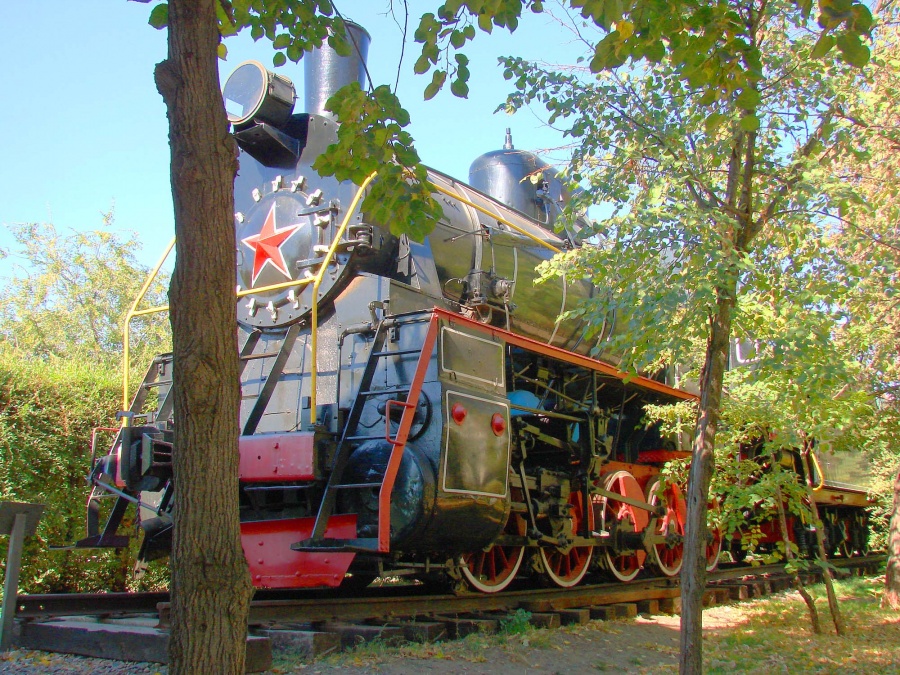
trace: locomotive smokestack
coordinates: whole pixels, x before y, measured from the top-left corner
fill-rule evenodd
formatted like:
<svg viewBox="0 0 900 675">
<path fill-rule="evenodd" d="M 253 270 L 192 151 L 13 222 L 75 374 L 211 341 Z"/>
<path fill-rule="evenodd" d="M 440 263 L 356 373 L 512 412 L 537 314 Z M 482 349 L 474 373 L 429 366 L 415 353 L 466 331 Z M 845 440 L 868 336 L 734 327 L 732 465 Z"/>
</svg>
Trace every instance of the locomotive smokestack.
<svg viewBox="0 0 900 675">
<path fill-rule="evenodd" d="M 304 56 L 305 92 L 305 112 L 334 118 L 333 114 L 325 110 L 326 101 L 342 87 L 355 81 L 365 88 L 367 79 L 366 72 L 366 64 L 368 49 L 371 38 L 365 29 L 353 22 L 346 22 L 347 38 L 351 52 L 349 56 L 341 56 L 325 42 L 321 47 L 312 51 Z"/>
</svg>

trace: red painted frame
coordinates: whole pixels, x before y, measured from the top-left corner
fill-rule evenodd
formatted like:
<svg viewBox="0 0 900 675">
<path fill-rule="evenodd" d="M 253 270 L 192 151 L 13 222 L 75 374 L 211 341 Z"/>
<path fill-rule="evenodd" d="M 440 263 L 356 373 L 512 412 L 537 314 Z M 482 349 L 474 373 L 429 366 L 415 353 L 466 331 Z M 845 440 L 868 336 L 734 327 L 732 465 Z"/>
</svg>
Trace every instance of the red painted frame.
<svg viewBox="0 0 900 675">
<path fill-rule="evenodd" d="M 614 377 L 630 385 L 685 400 L 699 400 L 698 396 L 669 386 L 648 378 L 627 373 L 618 369 L 610 364 L 525 337 L 497 327 L 486 325 L 439 308 L 434 308 L 434 315 L 452 324 L 460 325 L 495 338 L 499 338 L 508 344 L 520 347 L 539 354 L 583 367 L 590 370 Z"/>
</svg>

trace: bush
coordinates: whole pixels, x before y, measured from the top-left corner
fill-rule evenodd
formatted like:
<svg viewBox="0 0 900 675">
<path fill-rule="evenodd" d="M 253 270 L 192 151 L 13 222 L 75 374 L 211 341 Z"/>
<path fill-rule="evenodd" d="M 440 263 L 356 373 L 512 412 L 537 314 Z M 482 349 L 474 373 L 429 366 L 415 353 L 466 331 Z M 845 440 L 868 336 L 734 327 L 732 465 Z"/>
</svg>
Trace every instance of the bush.
<svg viewBox="0 0 900 675">
<path fill-rule="evenodd" d="M 43 503 L 45 508 L 36 536 L 26 538 L 19 589 L 27 593 L 117 591 L 127 590 L 134 550 L 50 550 L 49 546 L 73 543 L 84 536 L 85 504 L 90 491 L 85 479 L 89 470 L 91 433 L 96 426 L 115 426 L 115 414 L 120 396 L 118 375 L 85 361 L 73 362 L 51 359 L 41 361 L 26 359 L 15 353 L 0 353 L 0 500 Z M 0 556 L 5 566 L 8 537 L 0 537 Z M 108 445 L 99 445 L 97 454 L 108 452 Z"/>
</svg>

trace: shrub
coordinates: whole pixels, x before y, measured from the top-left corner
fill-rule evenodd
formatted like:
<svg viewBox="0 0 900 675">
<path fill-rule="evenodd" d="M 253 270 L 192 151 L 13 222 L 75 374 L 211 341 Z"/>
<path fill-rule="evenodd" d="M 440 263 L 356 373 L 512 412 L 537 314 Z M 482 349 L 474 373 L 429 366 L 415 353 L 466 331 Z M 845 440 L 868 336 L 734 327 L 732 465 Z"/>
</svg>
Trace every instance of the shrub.
<svg viewBox="0 0 900 675">
<path fill-rule="evenodd" d="M 90 491 L 85 479 L 89 470 L 91 431 L 96 426 L 114 426 L 120 383 L 117 375 L 84 361 L 42 360 L 27 359 L 16 353 L 0 352 L 0 500 L 43 503 L 45 507 L 36 536 L 26 538 L 19 589 L 27 593 L 114 591 L 125 591 L 134 550 L 50 550 L 51 545 L 71 544 L 84 536 L 85 504 Z M 5 566 L 8 537 L 0 537 L 0 556 Z M 108 446 L 100 445 L 98 455 L 107 452 Z"/>
</svg>

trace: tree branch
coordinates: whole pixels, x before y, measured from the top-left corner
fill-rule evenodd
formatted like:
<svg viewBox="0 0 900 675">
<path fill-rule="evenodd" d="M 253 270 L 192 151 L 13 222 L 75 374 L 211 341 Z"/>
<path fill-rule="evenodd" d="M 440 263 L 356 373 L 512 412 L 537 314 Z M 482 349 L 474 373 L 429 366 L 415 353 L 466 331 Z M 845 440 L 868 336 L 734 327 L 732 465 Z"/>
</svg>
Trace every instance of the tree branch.
<svg viewBox="0 0 900 675">
<path fill-rule="evenodd" d="M 772 217 L 787 194 L 802 178 L 800 159 L 806 159 L 811 155 L 817 144 L 824 135 L 824 128 L 831 123 L 835 113 L 835 107 L 831 106 L 824 114 L 817 127 L 800 150 L 798 156 L 789 170 L 790 177 L 783 181 L 759 217 L 748 227 L 748 242 L 756 235 Z"/>
</svg>

